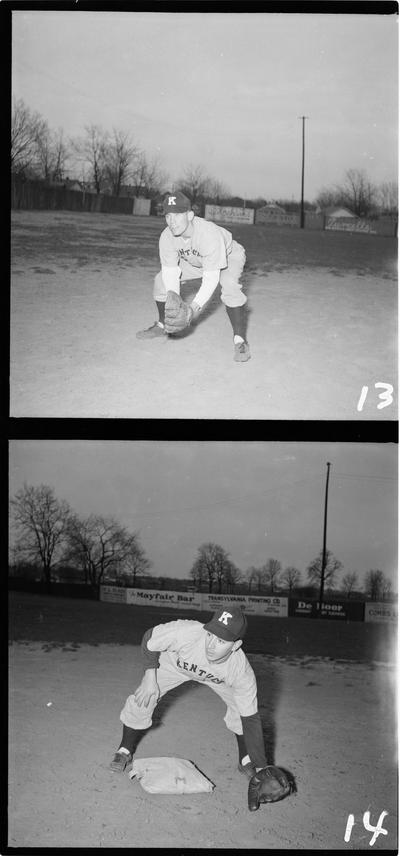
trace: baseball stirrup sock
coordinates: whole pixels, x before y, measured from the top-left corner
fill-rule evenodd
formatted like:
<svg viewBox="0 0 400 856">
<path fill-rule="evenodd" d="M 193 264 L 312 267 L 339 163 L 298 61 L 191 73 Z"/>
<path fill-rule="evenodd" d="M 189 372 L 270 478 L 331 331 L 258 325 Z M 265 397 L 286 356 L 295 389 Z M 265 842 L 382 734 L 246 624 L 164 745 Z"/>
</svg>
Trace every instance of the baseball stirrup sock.
<svg viewBox="0 0 400 856">
<path fill-rule="evenodd" d="M 127 750 L 132 756 L 140 740 L 144 734 L 147 729 L 141 730 L 136 730 L 129 727 L 124 724 L 123 727 L 123 732 L 121 742 L 118 751 L 123 748 Z"/>
<path fill-rule="evenodd" d="M 158 307 L 159 321 L 160 323 L 164 324 L 165 318 L 165 302 L 160 301 L 156 301 L 157 309 Z"/>
<path fill-rule="evenodd" d="M 231 323 L 233 329 L 234 335 L 240 336 L 244 340 L 246 340 L 246 311 L 244 307 L 245 306 L 233 307 L 226 306 L 226 310 Z"/>
<path fill-rule="evenodd" d="M 238 734 L 234 735 L 236 736 L 238 746 L 239 756 L 239 761 L 242 762 L 243 757 L 247 755 L 247 751 L 243 734 Z"/>
</svg>

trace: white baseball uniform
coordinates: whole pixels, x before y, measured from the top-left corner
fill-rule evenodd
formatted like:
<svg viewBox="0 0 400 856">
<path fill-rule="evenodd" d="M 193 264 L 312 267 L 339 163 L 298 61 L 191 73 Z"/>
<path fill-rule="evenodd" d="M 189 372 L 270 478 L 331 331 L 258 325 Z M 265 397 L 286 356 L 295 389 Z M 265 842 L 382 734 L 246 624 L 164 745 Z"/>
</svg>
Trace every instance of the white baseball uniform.
<svg viewBox="0 0 400 856">
<path fill-rule="evenodd" d="M 245 251 L 241 244 L 235 241 L 228 230 L 210 221 L 195 216 L 191 222 L 193 232 L 189 237 L 174 236 L 168 227 L 162 231 L 159 241 L 159 252 L 162 270 L 155 277 L 153 294 L 155 301 L 165 302 L 167 288 L 162 273 L 169 269 L 177 271 L 177 289 L 179 294 L 179 276 L 182 283 L 202 277 L 202 284 L 194 299 L 199 306 L 203 307 L 219 283 L 221 287 L 221 300 L 226 306 L 237 307 L 245 304 L 248 300 L 243 293 L 240 281 L 246 258 Z M 212 283 L 207 274 L 216 274 Z"/>
<path fill-rule="evenodd" d="M 224 719 L 227 728 L 237 734 L 244 734 L 250 757 L 260 767 L 265 766 L 266 762 L 257 702 L 257 688 L 255 674 L 246 656 L 241 648 L 232 652 L 226 661 L 220 663 L 208 661 L 205 651 L 207 632 L 199 621 L 179 619 L 158 625 L 145 633 L 142 644 L 144 668 L 157 668 L 156 675 L 161 697 L 170 690 L 187 681 L 194 681 L 207 686 L 220 696 L 226 705 L 226 713 Z M 121 721 L 128 727 L 138 730 L 150 728 L 152 722 L 152 718 L 158 699 L 152 700 L 147 707 L 137 705 L 133 693 L 127 699 L 120 716 Z"/>
</svg>

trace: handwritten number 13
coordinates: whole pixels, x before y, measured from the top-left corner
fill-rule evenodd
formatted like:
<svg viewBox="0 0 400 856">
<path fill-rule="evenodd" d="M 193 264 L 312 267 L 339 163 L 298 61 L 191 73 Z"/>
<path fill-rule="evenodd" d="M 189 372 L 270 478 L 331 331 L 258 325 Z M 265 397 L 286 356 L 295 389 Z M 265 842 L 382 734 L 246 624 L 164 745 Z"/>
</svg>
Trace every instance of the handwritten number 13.
<svg viewBox="0 0 400 856">
<path fill-rule="evenodd" d="M 393 402 L 393 387 L 391 384 L 380 382 L 375 383 L 375 388 L 382 388 L 384 391 L 380 393 L 378 397 L 383 400 L 377 405 L 377 409 L 381 409 L 389 405 Z M 363 386 L 359 400 L 357 406 L 357 411 L 362 411 L 368 392 L 368 386 Z"/>
</svg>

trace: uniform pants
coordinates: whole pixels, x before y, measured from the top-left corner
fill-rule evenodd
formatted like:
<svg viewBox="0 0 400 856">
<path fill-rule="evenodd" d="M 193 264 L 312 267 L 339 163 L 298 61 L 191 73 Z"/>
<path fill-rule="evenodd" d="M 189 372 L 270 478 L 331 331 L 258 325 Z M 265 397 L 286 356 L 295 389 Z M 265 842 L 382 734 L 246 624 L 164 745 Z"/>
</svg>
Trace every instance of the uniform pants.
<svg viewBox="0 0 400 856">
<path fill-rule="evenodd" d="M 247 298 L 243 293 L 240 279 L 246 259 L 245 250 L 241 245 L 234 241 L 232 251 L 228 257 L 228 263 L 227 267 L 221 270 L 219 282 L 221 286 L 221 300 L 227 307 L 238 307 L 243 305 L 247 302 Z M 182 258 L 179 262 L 179 266 L 181 270 L 181 284 L 187 281 L 201 278 L 203 274 L 203 269 L 195 267 Z M 164 284 L 161 270 L 156 276 L 154 280 L 153 297 L 156 302 L 165 302 L 166 298 L 166 288 Z"/>
<path fill-rule="evenodd" d="M 133 694 L 128 697 L 120 715 L 121 722 L 127 726 L 136 730 L 148 729 L 152 724 L 152 717 L 158 701 L 162 697 L 169 691 L 184 683 L 193 679 L 189 672 L 187 676 L 177 669 L 173 660 L 167 653 L 163 653 L 160 658 L 160 665 L 157 671 L 157 681 L 160 691 L 159 699 L 149 702 L 148 708 L 144 706 L 139 707 L 135 701 Z M 205 682 L 204 692 L 211 688 L 226 704 L 226 713 L 224 719 L 227 728 L 237 734 L 243 734 L 243 729 L 241 719 L 234 697 L 232 689 L 224 684 Z"/>
</svg>

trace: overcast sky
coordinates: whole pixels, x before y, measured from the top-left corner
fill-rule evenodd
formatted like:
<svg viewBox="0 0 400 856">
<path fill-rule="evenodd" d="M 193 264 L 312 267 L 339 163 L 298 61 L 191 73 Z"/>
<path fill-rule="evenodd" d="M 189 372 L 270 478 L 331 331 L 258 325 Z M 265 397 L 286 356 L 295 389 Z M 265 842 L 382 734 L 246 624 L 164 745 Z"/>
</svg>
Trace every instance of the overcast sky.
<svg viewBox="0 0 400 856">
<path fill-rule="evenodd" d="M 200 545 L 211 540 L 221 545 L 241 570 L 262 564 L 269 558 L 277 558 L 284 566 L 293 565 L 303 572 L 322 547 L 325 487 L 328 460 L 331 464 L 329 487 L 327 546 L 344 565 L 344 572 L 357 571 L 361 582 L 369 569 L 380 568 L 392 581 L 393 589 L 397 591 L 397 446 L 392 444 L 316 443 L 157 441 L 42 441 L 17 440 L 10 443 L 10 496 L 27 483 L 31 485 L 47 484 L 53 487 L 58 498 L 66 500 L 80 517 L 96 514 L 113 516 L 131 531 L 139 531 L 142 544 L 154 565 L 152 574 L 181 577 L 188 576 Z"/>
<path fill-rule="evenodd" d="M 397 78 L 397 19 L 395 15 L 247 13 L 28 11 L 13 11 L 13 94 L 41 113 L 54 130 L 62 126 L 67 137 L 83 135 L 85 125 L 93 124 L 125 130 L 150 157 L 157 155 L 172 184 L 188 165 L 201 165 L 207 174 L 225 183 L 232 194 L 248 197 L 299 199 L 301 194 L 302 116 L 306 116 L 305 198 L 311 202 L 322 188 L 342 182 L 347 169 L 365 169 L 371 181 L 378 184 L 397 179 Z"/>
</svg>

